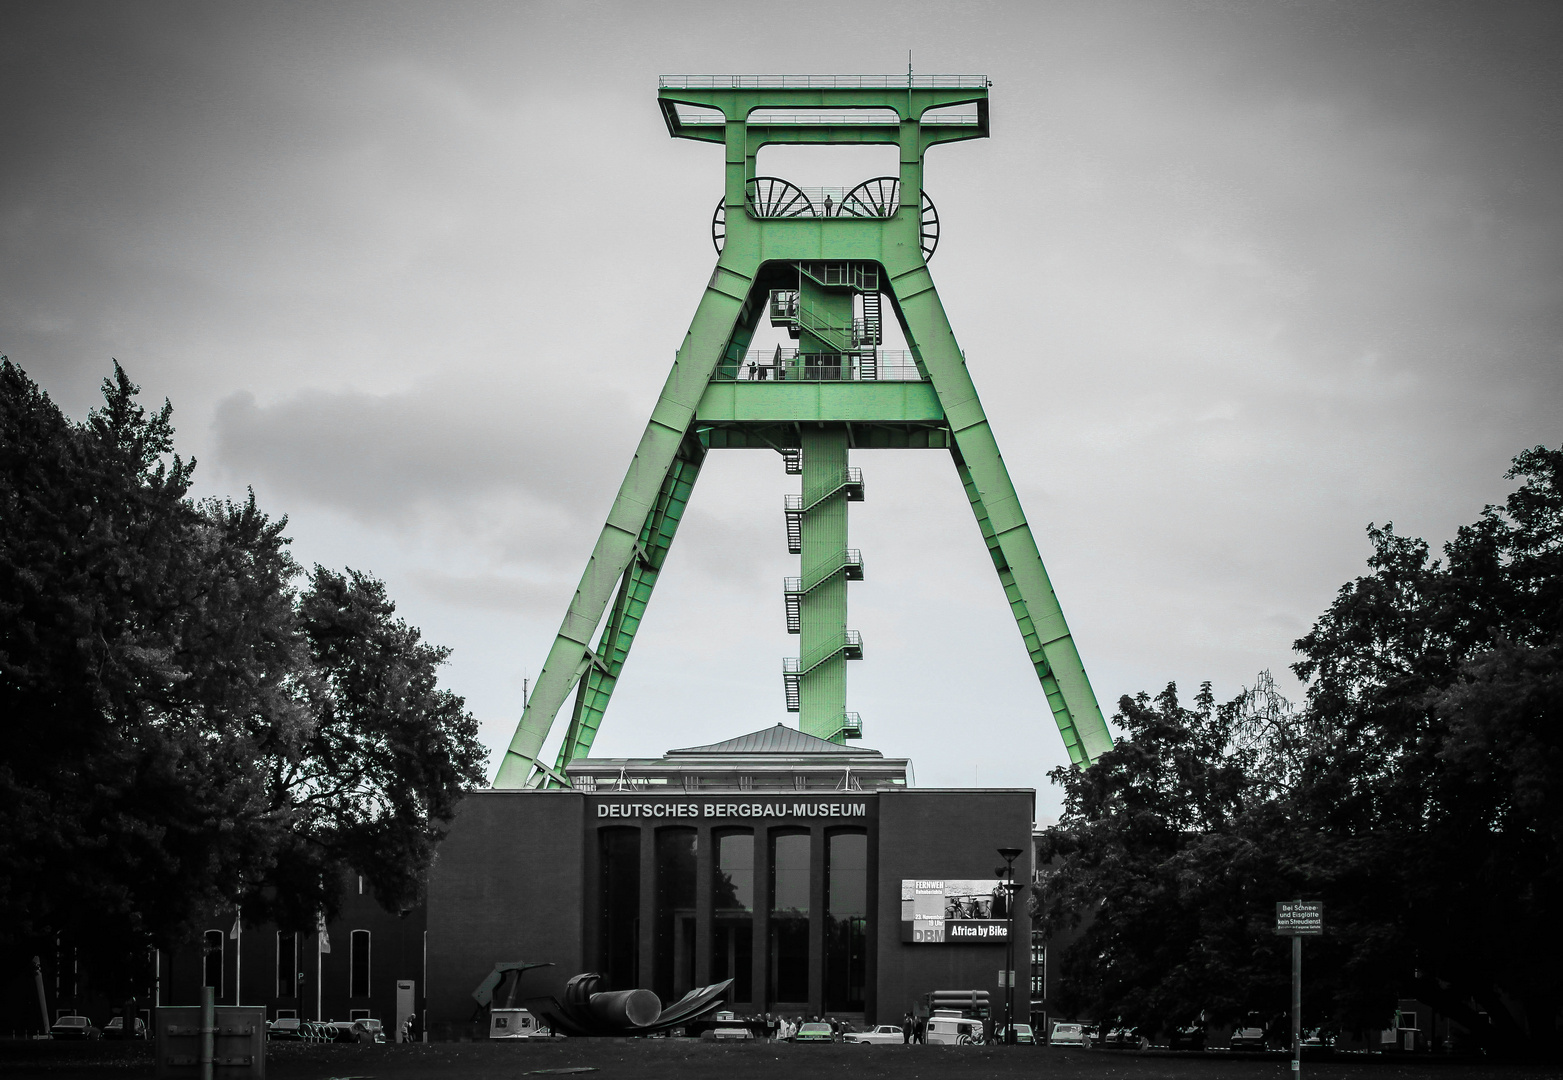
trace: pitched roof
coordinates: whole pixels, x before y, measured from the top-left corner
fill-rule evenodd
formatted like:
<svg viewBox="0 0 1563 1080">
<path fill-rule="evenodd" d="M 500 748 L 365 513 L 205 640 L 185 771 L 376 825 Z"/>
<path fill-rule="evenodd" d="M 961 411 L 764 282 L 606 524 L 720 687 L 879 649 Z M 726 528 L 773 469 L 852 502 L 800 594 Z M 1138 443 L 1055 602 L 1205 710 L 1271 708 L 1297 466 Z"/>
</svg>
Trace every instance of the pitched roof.
<svg viewBox="0 0 1563 1080">
<path fill-rule="evenodd" d="M 807 754 L 830 754 L 863 757 L 883 757 L 879 751 L 838 744 L 779 723 L 772 727 L 708 745 L 670 750 L 666 756 L 701 755 L 780 754 L 788 755 Z"/>
</svg>

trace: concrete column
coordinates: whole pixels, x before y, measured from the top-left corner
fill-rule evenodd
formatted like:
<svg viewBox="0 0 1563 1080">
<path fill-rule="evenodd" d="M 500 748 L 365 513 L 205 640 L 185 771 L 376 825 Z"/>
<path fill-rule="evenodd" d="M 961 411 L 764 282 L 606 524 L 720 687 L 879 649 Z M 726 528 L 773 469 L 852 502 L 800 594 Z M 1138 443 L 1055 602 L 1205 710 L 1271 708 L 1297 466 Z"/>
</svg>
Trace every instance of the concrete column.
<svg viewBox="0 0 1563 1080">
<path fill-rule="evenodd" d="M 655 951 L 656 909 L 656 856 L 655 829 L 649 825 L 643 825 L 640 830 L 640 885 L 637 951 L 637 969 L 634 988 L 650 988 L 653 980 Z"/>
<path fill-rule="evenodd" d="M 827 837 L 824 825 L 814 824 L 810 831 L 810 880 L 809 899 L 810 907 L 809 930 L 809 1000 L 811 1015 L 825 1015 L 824 1004 L 826 890 Z"/>
<path fill-rule="evenodd" d="M 714 842 L 710 825 L 701 825 L 697 833 L 696 894 L 695 912 L 696 940 L 694 986 L 708 986 L 712 980 L 713 893 L 715 858 Z"/>
<path fill-rule="evenodd" d="M 769 957 L 771 890 L 771 858 L 769 829 L 757 826 L 754 831 L 755 846 L 754 861 L 755 870 L 752 974 L 754 981 L 752 996 L 757 1012 L 772 1011 L 771 983 Z"/>
</svg>

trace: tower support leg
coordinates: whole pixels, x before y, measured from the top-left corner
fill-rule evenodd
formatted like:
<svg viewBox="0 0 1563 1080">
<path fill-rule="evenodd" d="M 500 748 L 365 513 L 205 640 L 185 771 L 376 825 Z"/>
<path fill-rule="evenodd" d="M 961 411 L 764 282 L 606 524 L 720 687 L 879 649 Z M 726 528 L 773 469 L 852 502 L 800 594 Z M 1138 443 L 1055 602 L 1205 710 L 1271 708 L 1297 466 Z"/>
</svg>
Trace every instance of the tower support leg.
<svg viewBox="0 0 1563 1080">
<path fill-rule="evenodd" d="M 590 642 L 636 553 L 637 542 L 693 420 L 699 400 L 732 339 L 753 278 L 720 265 L 713 274 L 624 479 L 513 738 L 500 765 L 493 785 L 498 788 L 524 787 L 535 768 L 541 770 L 537 759 L 558 711 L 592 660 Z"/>
<path fill-rule="evenodd" d="M 1110 735 L 985 413 L 926 266 L 918 264 L 891 271 L 892 287 L 907 340 L 932 380 L 952 435 L 952 455 L 1023 638 L 1073 763 L 1086 767 L 1113 746 Z"/>
<path fill-rule="evenodd" d="M 705 451 L 694 438 L 687 440 L 665 477 L 656 504 L 641 531 L 634 559 L 621 579 L 619 590 L 595 651 L 580 682 L 569 727 L 559 748 L 555 769 L 558 774 L 575 758 L 587 756 L 621 673 L 700 470 Z"/>
</svg>

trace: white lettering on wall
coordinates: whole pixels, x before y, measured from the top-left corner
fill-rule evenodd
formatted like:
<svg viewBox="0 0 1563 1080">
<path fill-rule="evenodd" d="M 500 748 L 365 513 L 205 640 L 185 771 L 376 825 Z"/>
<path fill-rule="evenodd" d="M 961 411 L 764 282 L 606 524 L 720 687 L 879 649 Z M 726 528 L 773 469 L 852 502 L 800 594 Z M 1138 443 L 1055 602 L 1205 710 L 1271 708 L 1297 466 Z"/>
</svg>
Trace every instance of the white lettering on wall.
<svg viewBox="0 0 1563 1080">
<path fill-rule="evenodd" d="M 766 803 L 677 803 L 669 802 L 642 803 L 604 801 L 597 805 L 596 815 L 600 818 L 658 818 L 681 817 L 730 818 L 761 818 L 866 817 L 868 803 L 864 802 Z"/>
</svg>

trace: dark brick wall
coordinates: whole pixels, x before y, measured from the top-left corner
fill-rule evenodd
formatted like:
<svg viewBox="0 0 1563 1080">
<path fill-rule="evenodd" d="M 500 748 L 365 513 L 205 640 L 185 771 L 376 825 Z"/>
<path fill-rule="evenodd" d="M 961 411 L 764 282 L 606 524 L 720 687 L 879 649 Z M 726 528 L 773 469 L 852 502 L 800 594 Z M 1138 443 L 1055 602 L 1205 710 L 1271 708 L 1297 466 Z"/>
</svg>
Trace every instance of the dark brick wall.
<svg viewBox="0 0 1563 1080">
<path fill-rule="evenodd" d="M 429 1029 L 433 1037 L 462 1037 L 477 1008 L 470 994 L 498 962 L 519 961 L 556 964 L 553 973 L 566 976 L 583 971 L 584 795 L 573 791 L 488 791 L 475 791 L 463 799 L 431 871 L 428 894 Z"/>
<path fill-rule="evenodd" d="M 900 888 L 902 879 L 992 878 L 1003 862 L 996 849 L 1016 846 L 1024 851 L 1015 864 L 1017 882 L 1031 880 L 1034 792 L 1030 790 L 912 790 L 881 793 L 879 803 L 877 1006 L 875 1023 L 897 1023 L 923 992 L 947 989 L 987 989 L 997 1014 L 1002 1009 L 1003 991 L 998 984 L 998 972 L 1005 967 L 1006 956 L 1003 944 L 905 944 L 900 941 Z M 1029 964 L 1030 920 L 1023 905 L 1016 916 L 1016 1021 L 1026 1022 Z"/>
</svg>

